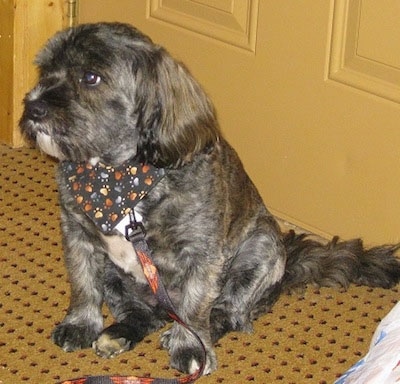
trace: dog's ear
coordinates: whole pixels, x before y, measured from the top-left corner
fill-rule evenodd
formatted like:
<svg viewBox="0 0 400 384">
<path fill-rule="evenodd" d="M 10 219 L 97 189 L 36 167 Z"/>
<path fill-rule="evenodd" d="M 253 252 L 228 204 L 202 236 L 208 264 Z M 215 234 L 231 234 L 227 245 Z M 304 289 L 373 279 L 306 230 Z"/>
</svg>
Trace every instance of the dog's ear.
<svg viewBox="0 0 400 384">
<path fill-rule="evenodd" d="M 144 68 L 140 66 L 136 72 L 137 87 L 136 110 L 138 118 L 137 125 L 139 129 L 138 155 L 142 161 L 151 163 L 160 167 L 178 167 L 192 160 L 195 155 L 210 150 L 219 137 L 219 129 L 213 105 L 201 87 L 191 75 L 184 65 L 174 60 L 164 49 L 157 47 L 157 51 Z"/>
</svg>

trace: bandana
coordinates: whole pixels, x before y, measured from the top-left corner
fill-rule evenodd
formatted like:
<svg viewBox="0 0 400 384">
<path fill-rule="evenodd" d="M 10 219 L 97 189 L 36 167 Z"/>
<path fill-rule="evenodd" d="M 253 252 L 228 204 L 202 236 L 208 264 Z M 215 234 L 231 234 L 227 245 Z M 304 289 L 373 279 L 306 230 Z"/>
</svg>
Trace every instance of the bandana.
<svg viewBox="0 0 400 384">
<path fill-rule="evenodd" d="M 64 161 L 60 164 L 61 168 L 61 173 L 67 183 L 67 187 L 78 205 L 83 211 L 97 226 L 104 233 L 109 233 L 131 212 L 139 201 L 144 198 L 165 174 L 164 169 L 156 168 L 148 164 L 136 163 L 133 158 L 117 167 L 110 166 L 100 163 L 93 165 L 89 163 L 80 163 Z"/>
</svg>

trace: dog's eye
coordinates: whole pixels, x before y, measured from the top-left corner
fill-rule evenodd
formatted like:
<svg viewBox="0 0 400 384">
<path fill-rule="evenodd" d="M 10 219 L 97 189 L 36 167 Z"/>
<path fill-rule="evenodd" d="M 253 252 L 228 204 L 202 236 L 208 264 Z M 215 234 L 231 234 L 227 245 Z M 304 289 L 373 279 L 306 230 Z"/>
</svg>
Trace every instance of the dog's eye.
<svg viewBox="0 0 400 384">
<path fill-rule="evenodd" d="M 89 86 L 97 86 L 101 81 L 101 77 L 95 73 L 89 71 L 84 73 L 82 79 L 81 77 L 80 82 L 85 84 Z"/>
</svg>

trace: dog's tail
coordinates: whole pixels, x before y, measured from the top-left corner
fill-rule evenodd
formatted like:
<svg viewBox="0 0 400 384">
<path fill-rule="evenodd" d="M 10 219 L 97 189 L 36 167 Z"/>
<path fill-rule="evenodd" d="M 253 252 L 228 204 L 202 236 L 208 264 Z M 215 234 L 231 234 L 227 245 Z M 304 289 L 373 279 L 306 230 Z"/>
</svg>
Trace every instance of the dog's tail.
<svg viewBox="0 0 400 384">
<path fill-rule="evenodd" d="M 282 281 L 282 290 L 289 291 L 303 288 L 308 284 L 315 284 L 319 286 L 342 286 L 346 288 L 352 283 L 374 287 L 391 288 L 400 281 L 400 261 L 395 254 L 400 248 L 400 244 L 379 246 L 365 250 L 361 238 L 347 241 L 341 241 L 336 237 L 326 244 L 311 239 L 305 234 L 296 234 L 293 230 L 284 235 L 283 239 L 287 253 L 287 262 L 286 271 Z"/>
</svg>

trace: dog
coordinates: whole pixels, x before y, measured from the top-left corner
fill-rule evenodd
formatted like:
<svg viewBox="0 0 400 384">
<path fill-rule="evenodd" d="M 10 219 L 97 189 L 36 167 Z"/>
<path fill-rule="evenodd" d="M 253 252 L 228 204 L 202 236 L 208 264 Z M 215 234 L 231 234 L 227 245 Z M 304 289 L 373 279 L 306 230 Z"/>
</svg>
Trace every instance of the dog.
<svg viewBox="0 0 400 384">
<path fill-rule="evenodd" d="M 252 331 L 252 321 L 268 311 L 282 292 L 303 288 L 308 284 L 346 287 L 351 283 L 388 288 L 398 283 L 400 278 L 400 264 L 395 254 L 400 245 L 386 245 L 365 250 L 360 239 L 341 241 L 336 237 L 325 245 L 302 234 L 282 233 L 276 221 L 264 204 L 256 188 L 246 173 L 238 156 L 222 135 L 212 102 L 184 65 L 172 58 L 168 52 L 134 27 L 120 23 L 84 24 L 61 31 L 49 40 L 35 58 L 39 72 L 37 85 L 26 95 L 20 125 L 22 133 L 42 151 L 60 160 L 60 169 L 57 176 L 60 199 L 64 256 L 71 286 L 70 306 L 64 320 L 55 327 L 51 339 L 67 352 L 92 346 L 98 355 L 109 358 L 132 348 L 147 335 L 163 327 L 169 319 L 154 297 L 144 278 L 132 246 L 116 228 L 105 234 L 78 205 L 65 173 L 65 164 L 86 165 L 89 171 L 100 164 L 112 169 L 134 162 L 163 171 L 162 177 L 134 207 L 134 212 L 141 217 L 155 264 L 168 293 L 180 316 L 199 336 L 206 349 L 205 375 L 218 368 L 213 345 L 229 331 Z M 201 364 L 202 350 L 190 333 L 177 322 L 161 336 L 161 345 L 169 351 L 171 366 L 183 372 L 193 373 Z M 104 330 L 101 308 L 105 301 L 117 321 Z M 93 186 L 89 182 L 85 187 L 92 192 Z"/>
</svg>

